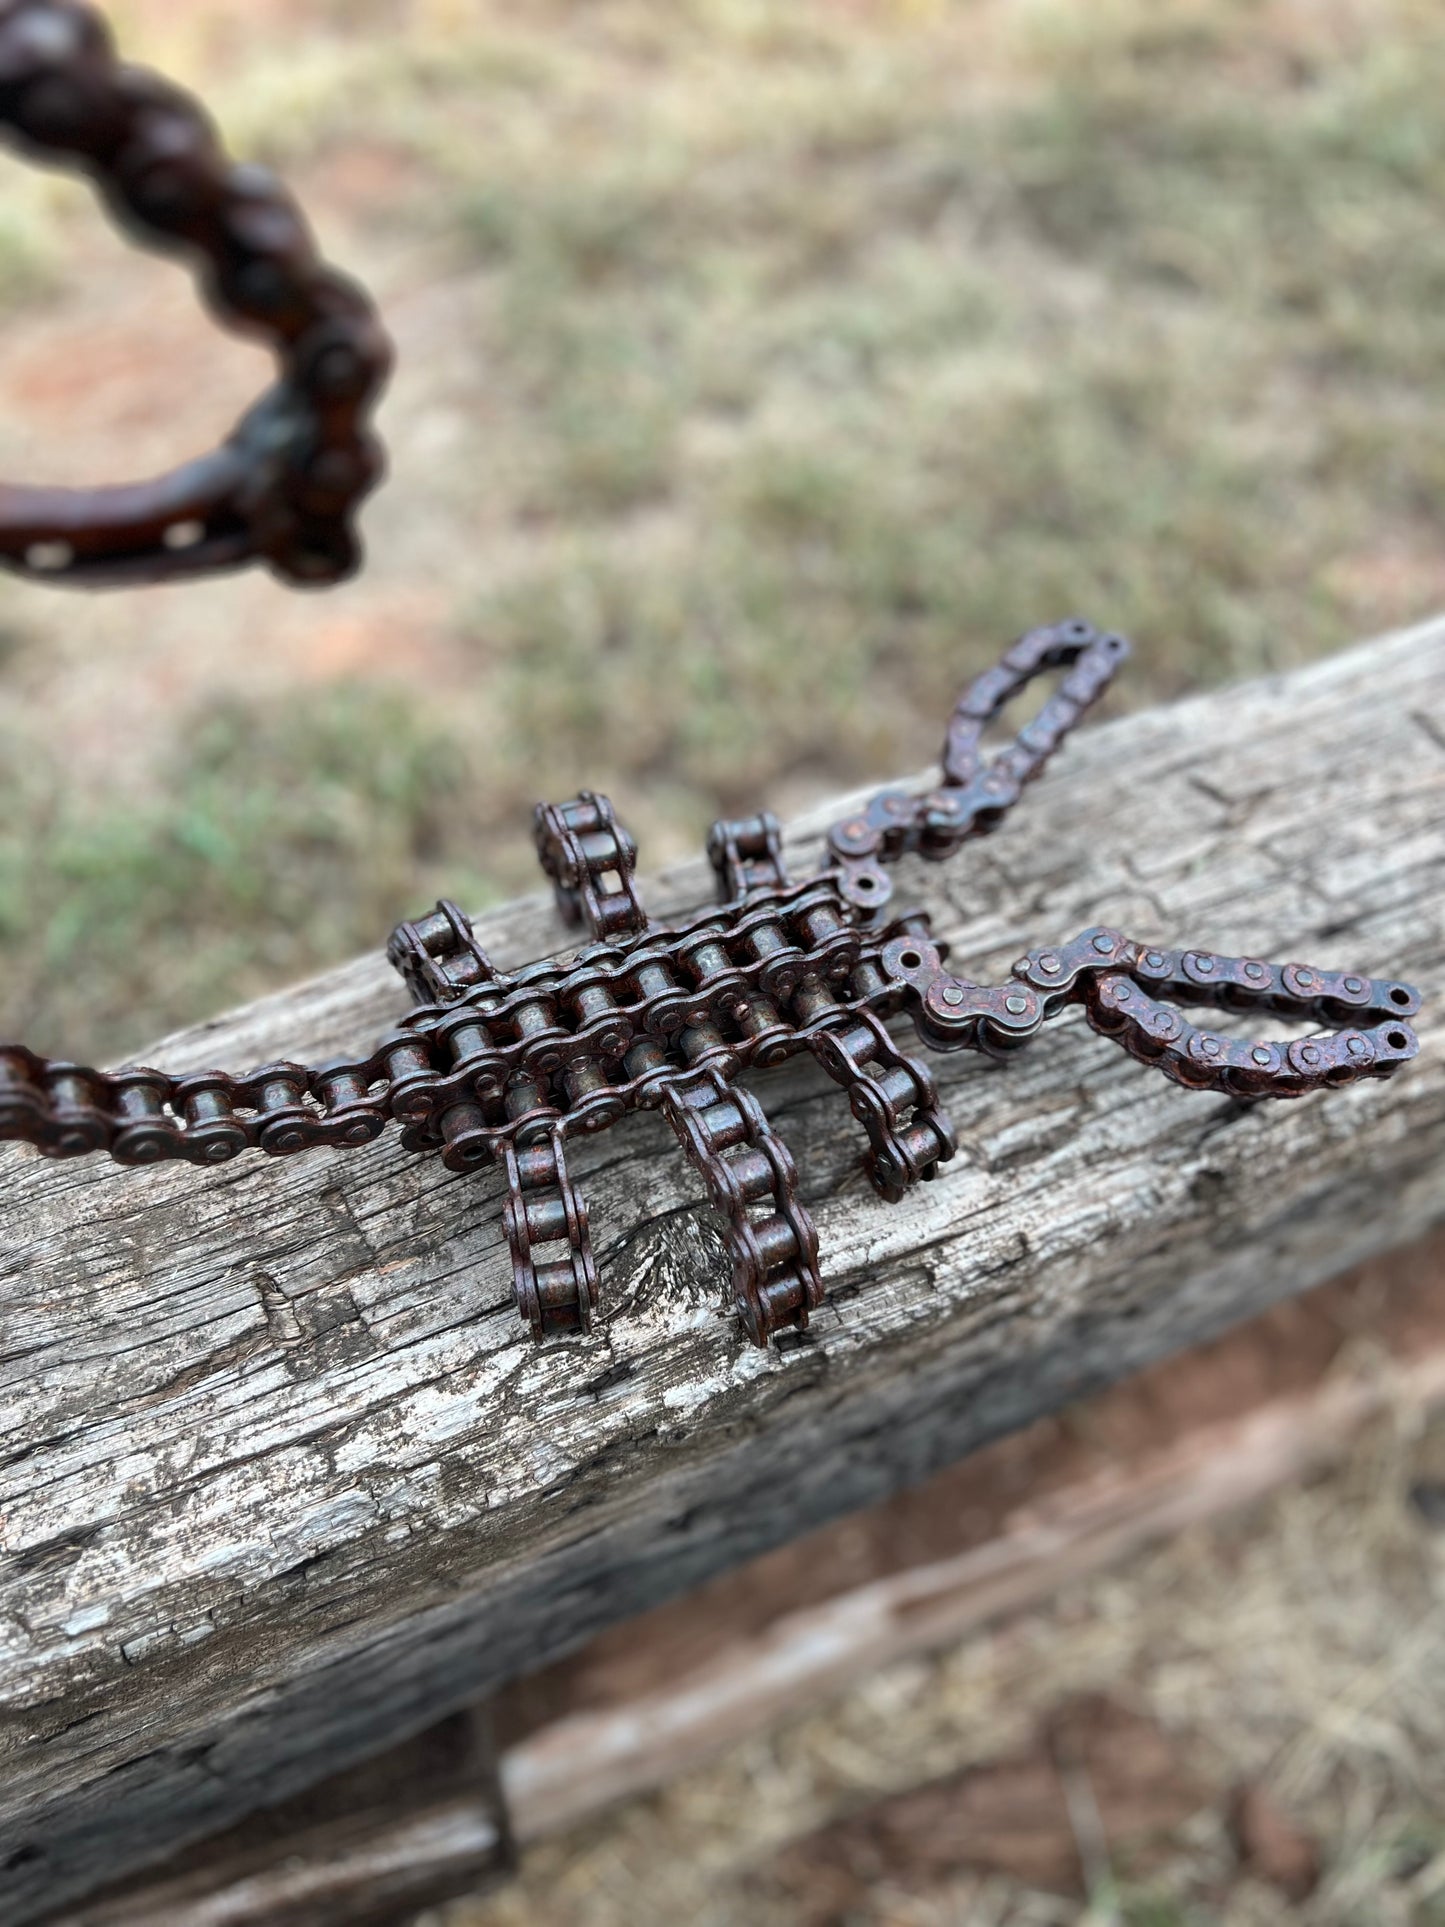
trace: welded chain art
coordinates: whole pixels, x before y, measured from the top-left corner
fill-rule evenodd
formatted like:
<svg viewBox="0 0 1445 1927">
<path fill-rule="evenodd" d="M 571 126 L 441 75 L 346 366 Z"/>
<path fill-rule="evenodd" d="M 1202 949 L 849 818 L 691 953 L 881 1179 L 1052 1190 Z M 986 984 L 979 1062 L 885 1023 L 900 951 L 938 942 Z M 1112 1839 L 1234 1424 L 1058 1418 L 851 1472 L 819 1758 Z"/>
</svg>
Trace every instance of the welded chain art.
<svg viewBox="0 0 1445 1927">
<path fill-rule="evenodd" d="M 24 1138 L 52 1157 L 103 1151 L 125 1164 L 180 1158 L 213 1165 L 254 1146 L 273 1154 L 368 1144 L 395 1120 L 405 1145 L 460 1172 L 500 1165 L 517 1304 L 536 1338 L 590 1329 L 599 1293 L 586 1209 L 568 1172 L 567 1143 L 642 1108 L 661 1112 L 725 1218 L 738 1316 L 755 1343 L 807 1321 L 824 1296 L 815 1227 L 799 1200 L 794 1161 L 739 1076 L 806 1050 L 843 1089 L 870 1142 L 864 1166 L 878 1194 L 893 1202 L 952 1156 L 955 1142 L 927 1067 L 898 1047 L 887 1021 L 905 1013 L 930 1049 L 1012 1052 L 1073 1003 L 1097 1031 L 1183 1086 L 1245 1098 L 1292 1097 L 1366 1076 L 1387 1076 L 1416 1053 L 1414 989 L 1349 973 L 1154 947 L 1101 927 L 1021 957 L 1005 984 L 985 987 L 947 970 L 923 910 L 892 911 L 889 866 L 908 851 L 939 860 L 996 826 L 1127 654 L 1121 638 L 1075 621 L 1029 633 L 966 691 L 950 723 L 940 785 L 921 797 L 890 789 L 831 829 L 821 869 L 795 881 L 783 864 L 778 821 L 769 814 L 714 825 L 708 846 L 721 906 L 673 928 L 650 922 L 635 885 L 636 846 L 603 797 L 590 793 L 536 811 L 537 850 L 565 915 L 594 939 L 574 956 L 499 971 L 454 903 L 393 932 L 389 952 L 418 1006 L 365 1056 L 312 1066 L 275 1062 L 241 1077 L 216 1070 L 179 1077 L 144 1068 L 105 1074 L 10 1047 L 0 1051 L 0 1136 Z M 1242 1041 L 1187 1022 L 1179 1004 L 1258 1009 L 1322 1023 L 1327 1031 L 1286 1043 Z M 1062 670 L 1061 684 L 1009 748 L 983 759 L 980 732 L 1032 678 Z"/>
<path fill-rule="evenodd" d="M 772 814 L 716 823 L 707 842 L 719 905 L 673 927 L 650 920 L 635 885 L 637 847 L 602 795 L 537 809 L 536 848 L 565 916 L 592 939 L 575 954 L 500 971 L 454 903 L 395 929 L 387 953 L 411 991 L 415 1008 L 361 1057 L 178 1076 L 140 1067 L 108 1073 L 0 1045 L 0 1137 L 25 1140 L 52 1158 L 104 1152 L 126 1166 L 176 1159 L 212 1166 L 254 1147 L 273 1155 L 368 1145 L 396 1122 L 405 1147 L 457 1170 L 501 1169 L 516 1303 L 536 1339 L 590 1330 L 599 1298 L 586 1209 L 568 1170 L 567 1145 L 639 1109 L 662 1114 L 725 1220 L 737 1315 L 755 1344 L 804 1326 L 824 1297 L 816 1228 L 800 1201 L 794 1160 L 739 1077 L 806 1051 L 842 1089 L 869 1142 L 863 1168 L 884 1201 L 934 1177 L 956 1148 L 927 1066 L 901 1048 L 889 1024 L 906 1016 L 927 1048 L 1009 1054 L 1073 1004 L 1095 1030 L 1184 1087 L 1248 1099 L 1291 1097 L 1393 1071 L 1416 1054 L 1414 988 L 1353 973 L 1156 947 L 1104 927 L 1026 953 L 996 987 L 951 972 L 923 909 L 894 907 L 890 867 L 907 853 L 938 861 L 996 827 L 1127 656 L 1124 640 L 1076 620 L 1029 632 L 964 692 L 948 728 L 939 783 L 923 795 L 889 788 L 832 828 L 814 874 L 792 878 Z M 36 147 L 79 159 L 141 224 L 181 238 L 212 263 L 221 308 L 270 328 L 284 348 L 282 382 L 221 455 L 151 488 L 70 499 L 0 490 L 0 559 L 65 580 L 159 579 L 258 560 L 307 583 L 342 574 L 355 556 L 347 519 L 379 465 L 363 421 L 388 357 L 364 296 L 315 263 L 295 209 L 275 183 L 223 160 L 195 107 L 155 81 L 117 68 L 92 14 L 51 0 L 0 0 L 0 119 Z M 1324 1027 L 1290 1042 L 1245 1041 L 1189 1022 L 1181 1005 L 1264 1012 Z M 982 732 L 1031 681 L 1051 673 L 1059 684 L 1010 746 L 985 757 Z M 201 533 L 177 540 L 176 514 Z"/>
</svg>

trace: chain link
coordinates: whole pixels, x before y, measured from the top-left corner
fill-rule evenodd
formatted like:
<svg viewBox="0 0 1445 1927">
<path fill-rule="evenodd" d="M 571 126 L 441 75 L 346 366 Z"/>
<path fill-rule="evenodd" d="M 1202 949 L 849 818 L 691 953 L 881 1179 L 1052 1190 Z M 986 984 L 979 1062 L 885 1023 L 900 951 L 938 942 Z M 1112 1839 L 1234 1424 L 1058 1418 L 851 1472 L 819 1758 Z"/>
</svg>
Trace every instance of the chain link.
<svg viewBox="0 0 1445 1927">
<path fill-rule="evenodd" d="M 390 366 L 390 349 L 367 295 L 321 259 L 299 206 L 268 171 L 228 159 L 204 110 L 158 76 L 120 64 L 102 17 L 78 0 L 0 0 L 0 132 L 32 160 L 76 167 L 92 180 L 113 217 L 138 238 L 192 262 L 217 318 L 269 343 L 279 357 L 280 377 L 218 449 L 153 481 L 91 490 L 0 486 L 0 566 L 22 575 L 81 586 L 187 578 L 262 560 L 285 581 L 312 586 L 338 581 L 360 562 L 353 513 L 380 476 L 384 458 L 367 420 Z"/>
</svg>

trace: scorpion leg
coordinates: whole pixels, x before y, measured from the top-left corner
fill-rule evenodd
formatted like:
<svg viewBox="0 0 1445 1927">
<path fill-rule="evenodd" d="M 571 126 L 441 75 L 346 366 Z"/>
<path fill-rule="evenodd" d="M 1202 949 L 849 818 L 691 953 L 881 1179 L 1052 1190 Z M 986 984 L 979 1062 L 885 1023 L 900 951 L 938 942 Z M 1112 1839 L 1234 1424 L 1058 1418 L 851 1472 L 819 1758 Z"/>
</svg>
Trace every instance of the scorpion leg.
<svg viewBox="0 0 1445 1927">
<path fill-rule="evenodd" d="M 568 1174 L 560 1121 L 544 1135 L 520 1146 L 507 1139 L 499 1140 L 477 1095 L 461 1095 L 413 1125 L 413 1145 L 439 1149 L 448 1168 L 466 1172 L 493 1159 L 505 1171 L 508 1193 L 503 1212 L 518 1310 L 536 1339 L 589 1330 L 598 1298 L 598 1281 L 590 1242 L 587 1211 Z M 444 900 L 427 917 L 396 927 L 387 952 L 417 1002 L 455 1008 L 447 1043 L 457 1069 L 470 1068 L 480 1077 L 496 1054 L 486 1030 L 485 1013 L 467 1000 L 483 989 L 510 985 L 477 942 L 471 922 L 455 904 Z"/>
<path fill-rule="evenodd" d="M 534 834 L 540 864 L 553 883 L 559 909 L 568 924 L 585 923 L 595 940 L 611 940 L 638 934 L 647 928 L 647 916 L 634 882 L 638 847 L 630 832 L 618 821 L 608 797 L 584 790 L 576 798 L 561 804 L 540 804 L 536 807 Z"/>
<path fill-rule="evenodd" d="M 509 1186 L 502 1217 L 512 1259 L 514 1287 L 518 1309 L 535 1339 L 590 1330 L 598 1293 L 586 1208 L 567 1172 L 561 1131 L 555 1126 L 547 1137 L 519 1148 L 505 1141 L 497 1152 Z M 557 1256 L 538 1258 L 538 1246 L 566 1247 Z"/>
<path fill-rule="evenodd" d="M 874 1188 L 885 1200 L 896 1203 L 913 1183 L 934 1179 L 940 1163 L 952 1158 L 956 1147 L 951 1125 L 937 1103 L 937 1092 L 931 1075 L 922 1063 L 900 1051 L 880 1020 L 868 1011 L 848 1015 L 840 1024 L 811 1034 L 807 1043 L 821 1067 L 849 1093 L 850 1109 L 865 1129 L 871 1146 L 863 1165 Z"/>
<path fill-rule="evenodd" d="M 815 1225 L 797 1199 L 797 1173 L 791 1156 L 752 1095 L 729 1087 L 719 1070 L 704 1068 L 666 1087 L 660 1106 L 685 1153 L 704 1178 L 713 1202 L 727 1217 L 726 1241 L 733 1264 L 733 1291 L 739 1318 L 751 1342 L 764 1346 L 772 1335 L 790 1326 L 802 1330 L 823 1298 Z"/>
<path fill-rule="evenodd" d="M 707 841 L 707 854 L 717 882 L 718 901 L 727 904 L 737 902 L 756 889 L 786 887 L 790 880 L 782 855 L 781 826 L 777 817 L 768 810 L 739 820 L 720 819 L 712 824 Z"/>
<path fill-rule="evenodd" d="M 416 1004 L 453 1002 L 474 987 L 499 982 L 499 973 L 476 939 L 471 921 L 453 901 L 442 899 L 433 912 L 415 921 L 398 924 L 390 936 L 387 959 L 403 978 Z"/>
</svg>

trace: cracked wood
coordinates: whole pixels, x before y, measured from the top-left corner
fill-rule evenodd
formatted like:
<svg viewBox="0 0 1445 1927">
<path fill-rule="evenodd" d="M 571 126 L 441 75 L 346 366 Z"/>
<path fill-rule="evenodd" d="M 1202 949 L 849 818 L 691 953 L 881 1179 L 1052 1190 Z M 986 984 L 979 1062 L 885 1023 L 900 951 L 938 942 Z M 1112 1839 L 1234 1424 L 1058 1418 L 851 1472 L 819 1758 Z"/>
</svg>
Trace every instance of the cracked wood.
<svg viewBox="0 0 1445 1927">
<path fill-rule="evenodd" d="M 1152 939 L 1399 975 L 1423 987 L 1422 1057 L 1399 1077 L 1279 1107 L 1186 1093 L 1143 1071 L 1077 1023 L 1059 1026 L 1003 1066 L 966 1056 L 931 1059 L 960 1136 L 959 1157 L 896 1208 L 879 1204 L 858 1177 L 860 1133 L 831 1084 L 800 1062 L 749 1083 L 786 1127 L 819 1228 L 829 1300 L 807 1337 L 762 1355 L 723 1313 L 727 1265 L 698 1184 L 655 1118 L 632 1118 L 574 1156 L 592 1204 L 604 1302 L 594 1336 L 535 1352 L 514 1320 L 497 1179 L 454 1175 L 384 1139 L 361 1153 L 139 1172 L 0 1154 L 0 1364 L 5 1384 L 0 1556 L 0 1919 L 21 1921 L 364 1758 L 630 1613 L 922 1475 L 990 1437 L 1445 1218 L 1445 927 L 1445 623 L 1282 677 L 1081 732 L 998 836 L 939 868 L 909 862 L 899 892 L 929 907 L 961 970 L 997 977 L 1023 949 L 1101 921 Z M 378 956 L 170 1040 L 151 1055 L 166 1069 L 341 1052 L 386 1026 L 405 998 Z M 478 936 L 506 964 L 561 945 L 550 907 L 532 899 L 481 918 Z M 708 894 L 699 862 L 647 886 L 660 916 Z M 789 837 L 800 868 L 837 803 Z"/>
</svg>

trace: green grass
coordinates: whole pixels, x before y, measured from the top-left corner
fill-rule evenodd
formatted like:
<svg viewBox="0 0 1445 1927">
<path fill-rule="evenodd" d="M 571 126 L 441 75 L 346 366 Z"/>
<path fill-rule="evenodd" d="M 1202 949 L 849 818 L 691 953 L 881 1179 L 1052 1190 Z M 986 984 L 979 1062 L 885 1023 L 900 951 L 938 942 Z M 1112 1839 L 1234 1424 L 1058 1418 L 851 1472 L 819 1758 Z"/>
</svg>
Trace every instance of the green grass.
<svg viewBox="0 0 1445 1927">
<path fill-rule="evenodd" d="M 833 5 L 694 0 L 665 9 L 623 0 L 517 10 L 430 0 L 406 10 L 311 3 L 278 38 L 224 10 L 188 9 L 149 50 L 206 76 L 232 138 L 301 172 L 363 149 L 389 155 L 402 188 L 360 221 L 397 288 L 415 289 L 417 246 L 468 364 L 484 370 L 486 407 L 457 415 L 452 455 L 398 469 L 372 535 L 393 584 L 406 576 L 402 503 L 419 487 L 451 539 L 447 621 L 468 685 L 428 721 L 464 773 L 440 820 L 437 872 L 454 891 L 515 881 L 513 859 L 469 872 L 470 829 L 506 827 L 518 849 L 538 786 L 594 781 L 669 855 L 719 811 L 897 773 L 931 755 L 955 688 L 1024 626 L 1075 609 L 1136 636 L 1129 702 L 1303 660 L 1439 606 L 1445 592 L 1439 537 L 1445 450 L 1433 418 L 1445 375 L 1445 23 L 1425 0 L 1318 9 L 1218 0 Z M 55 872 L 60 954 L 118 918 L 110 863 L 76 854 L 118 839 L 142 901 L 164 901 L 189 940 L 139 1003 L 145 1015 L 179 1017 L 381 937 L 412 856 L 408 810 L 358 768 L 321 782 L 304 757 L 275 768 L 279 838 L 239 828 L 209 869 L 195 770 L 178 754 L 151 795 L 112 805 L 99 825 L 49 810 L 47 781 L 17 751 L 27 887 Z M 296 852 L 318 809 L 350 855 L 314 880 L 364 906 L 295 917 Z M 7 999 L 11 1015 L 59 1020 L 71 993 L 44 988 L 15 915 L 0 951 L 27 991 Z M 101 1008 L 130 1011 L 136 976 L 121 941 L 87 966 L 93 986 L 119 973 Z M 367 900 L 371 864 L 398 876 Z"/>
<path fill-rule="evenodd" d="M 340 957 L 378 945 L 395 919 L 428 907 L 442 873 L 476 897 L 486 886 L 468 869 L 451 800 L 464 778 L 458 751 L 396 695 L 345 685 L 272 707 L 222 704 L 193 719 L 158 802 L 148 808 L 102 812 L 69 804 L 63 770 L 11 754 L 0 800 L 0 943 L 13 961 L 9 996 L 21 1029 L 40 1047 L 84 1056 L 138 1047 L 180 1012 L 206 1013 L 232 998 L 299 976 L 320 957 Z"/>
<path fill-rule="evenodd" d="M 1307 49 L 1244 83 L 1237 68 L 1259 34 L 1255 10 L 1218 4 L 1162 26 L 1144 6 L 1113 8 L 1083 31 L 1064 9 L 1039 9 L 1008 88 L 971 86 L 963 41 L 862 34 L 814 16 L 817 37 L 766 55 L 722 37 L 712 112 L 686 123 L 687 36 L 645 92 L 594 99 L 581 153 L 564 138 L 576 102 L 556 77 L 557 151 L 499 140 L 457 166 L 461 240 L 500 277 L 491 352 L 501 383 L 523 399 L 533 455 L 527 513 L 555 534 L 532 567 L 475 599 L 473 632 L 514 665 L 505 685 L 516 756 L 627 737 L 605 760 L 626 779 L 685 769 L 702 815 L 805 762 L 846 781 L 924 754 L 957 681 L 995 644 L 1041 617 L 1080 607 L 1140 638 L 1134 700 L 1306 658 L 1400 614 L 1375 587 L 1381 558 L 1415 557 L 1429 592 L 1442 459 L 1423 397 L 1445 376 L 1439 297 L 1445 286 L 1445 127 L 1437 111 L 1445 37 L 1426 17 L 1333 57 Z"/>
</svg>

